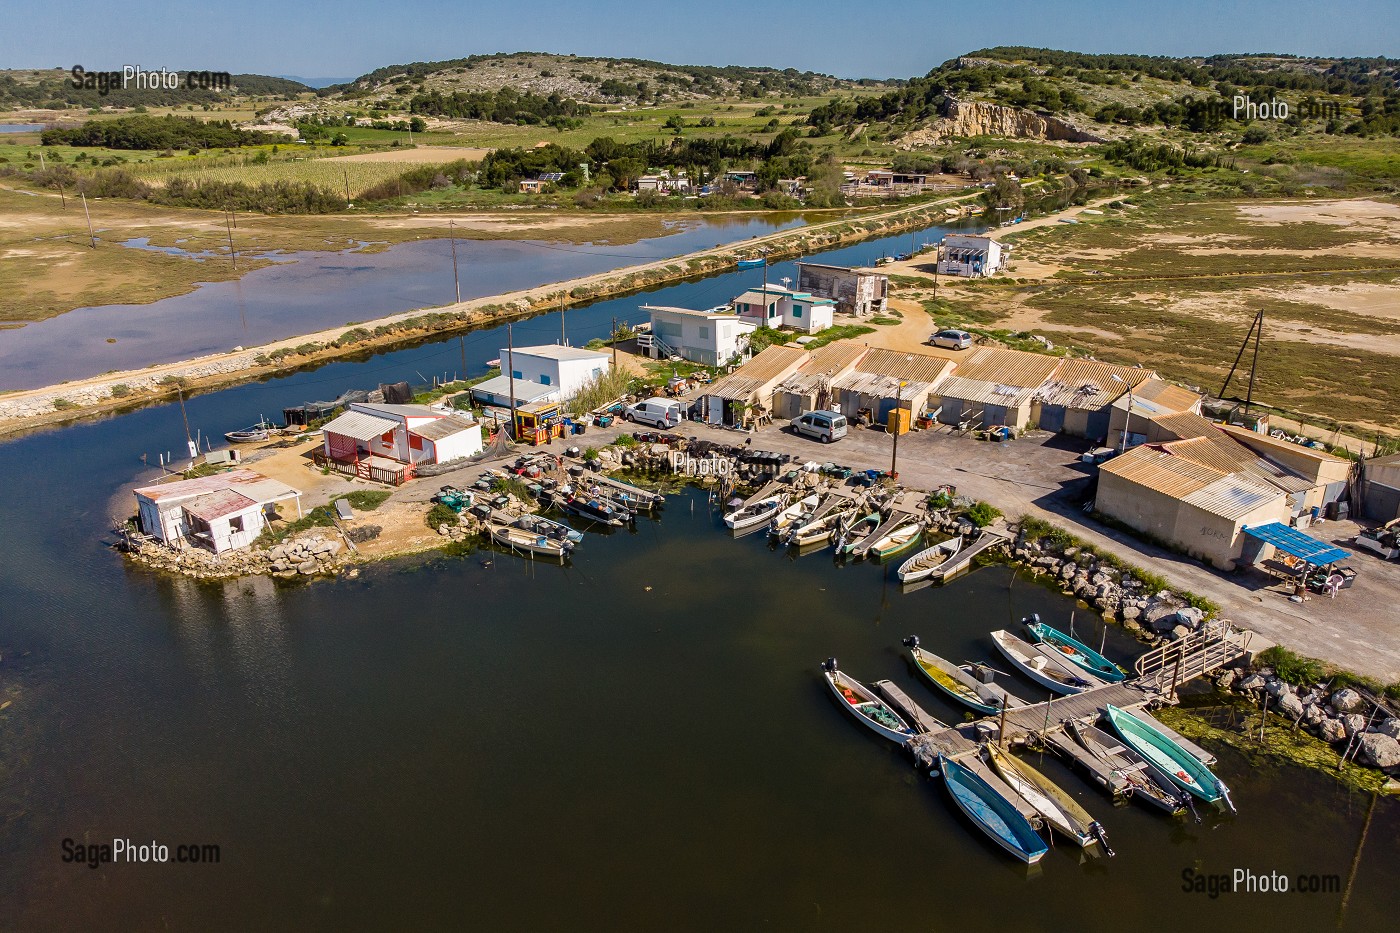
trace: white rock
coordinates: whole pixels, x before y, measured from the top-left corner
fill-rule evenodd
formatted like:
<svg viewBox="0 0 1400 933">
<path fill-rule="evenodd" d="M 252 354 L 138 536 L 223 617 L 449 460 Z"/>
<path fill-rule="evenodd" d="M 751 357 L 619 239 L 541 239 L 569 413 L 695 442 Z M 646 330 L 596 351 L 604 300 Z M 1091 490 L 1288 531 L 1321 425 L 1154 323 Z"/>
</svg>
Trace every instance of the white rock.
<svg viewBox="0 0 1400 933">
<path fill-rule="evenodd" d="M 1326 742 L 1335 743 L 1342 741 L 1347 737 L 1347 732 L 1341 721 L 1325 716 L 1318 725 L 1320 737 Z"/>
<path fill-rule="evenodd" d="M 1358 692 L 1349 688 L 1343 688 L 1332 695 L 1331 702 L 1333 709 L 1340 713 L 1353 713 L 1363 708 L 1365 700 Z"/>
<path fill-rule="evenodd" d="M 1348 737 L 1353 736 L 1358 733 L 1365 733 L 1367 726 L 1367 717 L 1358 713 L 1352 713 L 1342 717 L 1342 722 Z"/>
<path fill-rule="evenodd" d="M 1305 711 L 1304 705 L 1298 697 L 1290 693 L 1286 693 L 1279 698 L 1277 712 L 1291 720 L 1296 720 L 1303 716 Z"/>
<path fill-rule="evenodd" d="M 1400 764 L 1400 742 L 1390 736 L 1379 733 L 1367 733 L 1361 737 L 1358 756 L 1363 762 L 1379 768 L 1389 768 Z"/>
</svg>

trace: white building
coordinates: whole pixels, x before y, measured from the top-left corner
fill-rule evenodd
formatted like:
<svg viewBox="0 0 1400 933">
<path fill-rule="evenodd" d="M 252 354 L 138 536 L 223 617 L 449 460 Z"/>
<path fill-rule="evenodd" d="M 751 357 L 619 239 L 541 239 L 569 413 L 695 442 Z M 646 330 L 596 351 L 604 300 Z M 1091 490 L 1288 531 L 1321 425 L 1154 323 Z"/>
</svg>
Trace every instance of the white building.
<svg viewBox="0 0 1400 933">
<path fill-rule="evenodd" d="M 297 516 L 301 516 L 300 491 L 246 468 L 220 474 L 142 487 L 135 490 L 138 507 L 138 519 L 142 532 L 168 545 L 179 548 L 194 546 L 203 547 L 218 553 L 247 546 L 261 534 L 279 501 L 296 500 Z"/>
<path fill-rule="evenodd" d="M 990 237 L 959 234 L 949 234 L 942 240 L 938 269 L 938 273 L 970 277 L 986 277 L 1003 270 L 1005 262 L 1002 244 Z"/>
<path fill-rule="evenodd" d="M 611 364 L 610 356 L 606 353 L 560 345 L 541 345 L 528 347 L 517 347 L 512 351 L 502 347 L 499 354 L 503 369 L 503 375 L 557 389 L 561 399 L 569 399 L 584 385 L 609 369 Z"/>
<path fill-rule="evenodd" d="M 830 298 L 817 297 L 807 292 L 798 292 L 779 285 L 768 285 L 747 291 L 733 301 L 733 306 L 741 319 L 752 322 L 756 325 L 778 329 L 784 327 L 810 334 L 824 330 L 832 325 L 836 302 Z"/>
<path fill-rule="evenodd" d="M 726 307 L 702 311 L 674 307 L 642 306 L 642 310 L 650 313 L 651 329 L 649 343 L 650 355 L 655 359 L 676 355 L 693 362 L 708 366 L 720 366 L 735 360 L 748 348 L 748 336 L 758 327 L 754 321 L 743 319 Z"/>
<path fill-rule="evenodd" d="M 346 474 L 397 485 L 412 477 L 414 465 L 442 463 L 476 455 L 484 448 L 481 425 L 463 413 L 444 412 L 422 405 L 351 403 L 346 411 L 323 427 L 323 448 L 317 460 L 319 464 Z"/>
</svg>

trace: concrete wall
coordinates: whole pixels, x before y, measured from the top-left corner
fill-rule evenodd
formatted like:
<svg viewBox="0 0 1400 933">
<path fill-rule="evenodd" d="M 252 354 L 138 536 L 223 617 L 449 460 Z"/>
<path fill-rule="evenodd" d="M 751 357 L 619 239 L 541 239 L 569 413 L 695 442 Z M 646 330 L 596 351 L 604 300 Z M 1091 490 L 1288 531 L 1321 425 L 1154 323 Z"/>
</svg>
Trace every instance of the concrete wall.
<svg viewBox="0 0 1400 933">
<path fill-rule="evenodd" d="M 816 268 L 800 264 L 797 290 L 837 301 L 838 310 L 863 317 L 884 311 L 888 287 L 887 277 L 874 273 L 862 273 L 838 269 Z"/>
<path fill-rule="evenodd" d="M 482 426 L 478 423 L 472 428 L 431 443 L 433 454 L 437 462 L 441 463 L 464 457 L 473 456 L 483 450 Z"/>
</svg>

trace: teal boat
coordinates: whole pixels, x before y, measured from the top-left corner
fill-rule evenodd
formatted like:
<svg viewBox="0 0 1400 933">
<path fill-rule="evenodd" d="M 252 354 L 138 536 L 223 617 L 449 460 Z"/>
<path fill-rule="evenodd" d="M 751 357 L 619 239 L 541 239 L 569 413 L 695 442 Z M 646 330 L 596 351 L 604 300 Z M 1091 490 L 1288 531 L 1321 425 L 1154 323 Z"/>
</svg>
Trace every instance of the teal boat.
<svg viewBox="0 0 1400 933">
<path fill-rule="evenodd" d="M 1127 745 L 1158 768 L 1174 783 L 1193 796 L 1211 803 L 1223 803 L 1234 810 L 1227 787 L 1207 766 L 1169 737 L 1126 711 L 1109 704 L 1106 709 L 1110 724 Z"/>
<path fill-rule="evenodd" d="M 1031 617 L 1034 621 L 1023 621 L 1036 642 L 1053 650 L 1080 668 L 1106 681 L 1115 683 L 1123 681 L 1126 675 L 1118 666 L 1097 652 L 1068 635 L 1040 621 L 1038 614 Z"/>
<path fill-rule="evenodd" d="M 940 755 L 939 768 L 950 793 L 958 807 L 990 838 L 1009 853 L 1028 864 L 1035 864 L 1047 853 L 1048 847 L 1041 837 L 1015 806 L 977 774 L 955 761 Z"/>
</svg>

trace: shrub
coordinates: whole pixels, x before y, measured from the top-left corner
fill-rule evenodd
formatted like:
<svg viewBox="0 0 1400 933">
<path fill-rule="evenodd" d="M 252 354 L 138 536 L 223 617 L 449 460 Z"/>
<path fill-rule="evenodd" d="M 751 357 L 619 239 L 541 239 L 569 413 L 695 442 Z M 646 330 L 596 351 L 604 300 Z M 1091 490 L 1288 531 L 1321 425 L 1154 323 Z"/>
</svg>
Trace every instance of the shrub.
<svg viewBox="0 0 1400 933">
<path fill-rule="evenodd" d="M 1000 510 L 988 503 L 979 501 L 968 509 L 966 514 L 969 520 L 979 528 L 989 525 L 1002 515 Z"/>
<path fill-rule="evenodd" d="M 116 384 L 111 387 L 110 393 L 113 398 L 123 398 L 132 394 L 132 389 L 127 384 Z"/>
<path fill-rule="evenodd" d="M 458 513 L 448 506 L 441 503 L 435 503 L 426 514 L 425 521 L 428 527 L 435 530 L 442 524 L 455 525 L 459 522 Z"/>
<path fill-rule="evenodd" d="M 70 410 L 79 407 L 76 403 L 70 400 L 62 398 L 55 398 L 52 402 L 53 410 L 60 411 Z"/>
<path fill-rule="evenodd" d="M 384 503 L 393 493 L 383 490 L 358 490 L 336 498 L 343 498 L 350 502 L 352 507 L 361 511 L 372 511 Z"/>
<path fill-rule="evenodd" d="M 1301 655 L 1281 646 L 1273 646 L 1260 653 L 1257 660 L 1262 664 L 1271 667 L 1279 678 L 1293 685 L 1307 685 L 1323 680 L 1323 668 L 1317 660 Z"/>
</svg>

